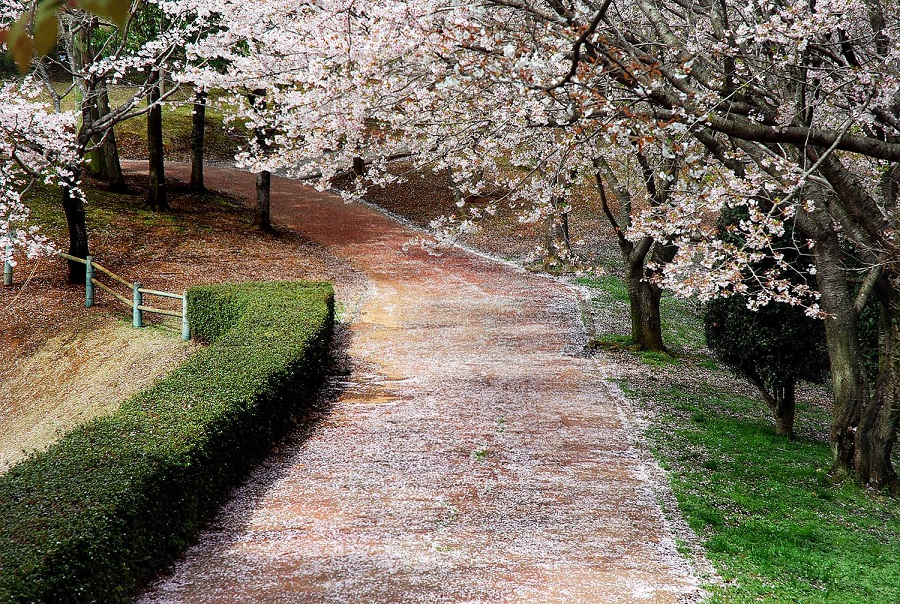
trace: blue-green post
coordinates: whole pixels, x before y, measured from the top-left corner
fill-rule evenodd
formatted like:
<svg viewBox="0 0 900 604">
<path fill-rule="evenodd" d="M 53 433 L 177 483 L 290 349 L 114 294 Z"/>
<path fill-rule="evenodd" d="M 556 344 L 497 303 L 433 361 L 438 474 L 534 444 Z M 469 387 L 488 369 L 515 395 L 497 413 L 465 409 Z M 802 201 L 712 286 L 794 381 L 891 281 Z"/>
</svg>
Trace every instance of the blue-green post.
<svg viewBox="0 0 900 604">
<path fill-rule="evenodd" d="M 142 311 L 139 307 L 143 304 L 142 297 L 140 290 L 142 286 L 140 282 L 133 282 L 133 327 L 138 328 L 142 327 Z"/>
<path fill-rule="evenodd" d="M 94 286 L 92 282 L 93 276 L 94 275 L 92 263 L 92 256 L 88 255 L 85 260 L 86 271 L 85 292 L 85 307 L 91 307 L 94 303 Z"/>
<path fill-rule="evenodd" d="M 8 245 L 6 249 L 6 255 L 5 253 L 4 263 L 3 282 L 4 286 L 9 286 L 13 285 L 13 267 L 11 263 L 12 255 L 12 246 Z"/>
<path fill-rule="evenodd" d="M 190 329 L 188 319 L 188 307 L 186 291 L 184 291 L 182 299 L 182 340 L 186 341 L 190 340 Z"/>
</svg>

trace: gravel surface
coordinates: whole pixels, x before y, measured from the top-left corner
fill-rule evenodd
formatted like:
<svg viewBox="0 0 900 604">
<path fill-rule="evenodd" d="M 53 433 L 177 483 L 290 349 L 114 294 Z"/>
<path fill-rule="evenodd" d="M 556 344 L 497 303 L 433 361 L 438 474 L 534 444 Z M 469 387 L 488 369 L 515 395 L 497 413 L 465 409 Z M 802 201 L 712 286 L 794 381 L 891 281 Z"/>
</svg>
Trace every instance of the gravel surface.
<svg viewBox="0 0 900 604">
<path fill-rule="evenodd" d="M 679 602 L 701 598 L 694 569 L 677 553 L 672 530 L 658 504 L 653 468 L 628 431 L 619 398 L 598 362 L 581 354 L 585 341 L 574 290 L 559 282 L 453 248 L 437 258 L 402 245 L 419 234 L 361 204 L 347 204 L 292 181 L 273 179 L 273 219 L 324 249 L 361 281 L 348 288 L 338 281 L 338 297 L 344 316 L 337 333 L 346 371 L 334 377 L 308 427 L 292 437 L 256 471 L 175 568 L 142 596 L 141 602 Z M 207 186 L 247 200 L 253 199 L 253 176 L 232 170 L 209 169 Z M 172 165 L 172 172 L 183 177 L 187 166 Z"/>
</svg>

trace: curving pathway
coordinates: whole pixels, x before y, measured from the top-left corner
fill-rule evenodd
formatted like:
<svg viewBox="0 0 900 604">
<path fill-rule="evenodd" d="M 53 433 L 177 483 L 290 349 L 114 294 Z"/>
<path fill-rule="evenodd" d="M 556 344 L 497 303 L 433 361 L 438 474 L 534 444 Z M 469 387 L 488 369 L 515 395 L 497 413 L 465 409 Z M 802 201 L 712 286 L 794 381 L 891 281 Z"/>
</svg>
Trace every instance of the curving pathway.
<svg viewBox="0 0 900 604">
<path fill-rule="evenodd" d="M 418 234 L 362 204 L 348 204 L 292 181 L 273 178 L 273 219 L 326 246 L 367 276 L 370 284 L 351 321 L 347 352 L 352 366 L 329 409 L 311 429 L 289 441 L 255 472 L 172 572 L 143 595 L 141 603 L 335 602 L 367 603 L 422 602 L 679 602 L 696 600 L 699 590 L 690 566 L 676 553 L 671 532 L 655 502 L 648 474 L 623 427 L 616 400 L 593 361 L 577 356 L 583 339 L 574 293 L 563 285 L 457 249 L 436 258 L 401 246 Z M 254 176 L 233 170 L 207 168 L 207 185 L 245 199 L 254 199 Z M 187 166 L 172 165 L 169 172 L 186 179 Z"/>
</svg>

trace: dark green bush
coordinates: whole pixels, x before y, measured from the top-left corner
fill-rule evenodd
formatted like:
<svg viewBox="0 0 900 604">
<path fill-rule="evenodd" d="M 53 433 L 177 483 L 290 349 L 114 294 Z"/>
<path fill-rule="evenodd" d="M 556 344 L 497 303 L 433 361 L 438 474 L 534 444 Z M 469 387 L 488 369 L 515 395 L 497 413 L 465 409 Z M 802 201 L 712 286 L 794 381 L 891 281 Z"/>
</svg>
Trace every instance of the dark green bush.
<svg viewBox="0 0 900 604">
<path fill-rule="evenodd" d="M 326 363 L 333 316 L 333 290 L 328 283 L 249 283 L 191 288 L 187 294 L 192 333 L 211 343 L 164 379 L 123 404 L 115 414 L 80 425 L 46 451 L 29 457 L 0 478 L 0 602 L 126 602 L 139 586 L 172 561 L 229 492 L 269 450 L 319 384 Z"/>
<path fill-rule="evenodd" d="M 728 298 L 714 299 L 707 304 L 704 316 L 705 334 L 708 346 L 721 362 L 740 373 L 756 386 L 774 416 L 777 433 L 792 437 L 795 409 L 795 385 L 798 380 L 821 383 L 827 378 L 829 365 L 823 320 L 806 316 L 803 308 L 773 301 L 755 311 L 748 308 L 749 297 L 759 292 L 758 286 L 751 283 L 747 295 L 736 294 Z M 814 282 L 811 259 L 794 239 L 793 223 L 788 221 L 785 225 L 785 234 L 772 242 L 792 271 L 787 276 L 793 284 L 809 286 Z M 742 221 L 750 219 L 746 208 L 724 210 L 717 225 L 720 238 L 741 247 L 744 243 L 736 227 Z M 755 273 L 764 275 L 776 268 L 775 254 L 767 250 L 761 260 L 754 265 Z"/>
</svg>

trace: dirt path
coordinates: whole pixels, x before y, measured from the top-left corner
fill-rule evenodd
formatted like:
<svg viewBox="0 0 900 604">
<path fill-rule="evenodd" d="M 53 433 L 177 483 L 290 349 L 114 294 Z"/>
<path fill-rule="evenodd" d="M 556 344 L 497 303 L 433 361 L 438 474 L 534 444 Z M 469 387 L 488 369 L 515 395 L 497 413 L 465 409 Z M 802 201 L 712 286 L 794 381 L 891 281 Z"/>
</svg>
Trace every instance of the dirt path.
<svg viewBox="0 0 900 604">
<path fill-rule="evenodd" d="M 312 430 L 291 440 L 258 470 L 170 575 L 145 594 L 141 602 L 679 602 L 696 598 L 696 581 L 679 555 L 652 493 L 645 469 L 623 430 L 615 400 L 591 359 L 578 357 L 582 336 L 573 293 L 558 283 L 453 249 L 440 258 L 400 249 L 415 233 L 361 204 L 348 204 L 290 181 L 273 179 L 273 219 L 328 247 L 370 278 L 369 292 L 351 321 L 347 352 L 353 368 L 331 406 Z M 210 168 L 207 186 L 249 200 L 254 196 L 252 175 Z M 186 178 L 185 166 L 171 166 L 172 174 Z"/>
</svg>

